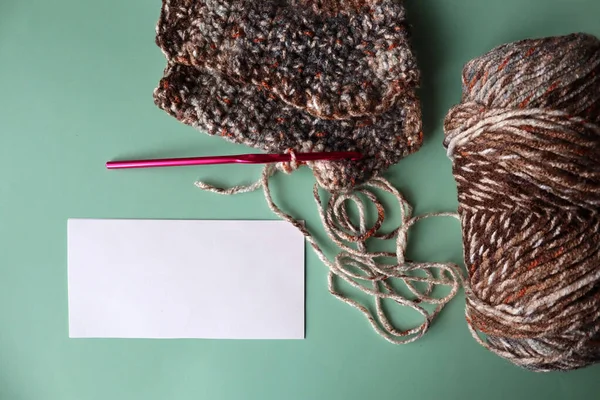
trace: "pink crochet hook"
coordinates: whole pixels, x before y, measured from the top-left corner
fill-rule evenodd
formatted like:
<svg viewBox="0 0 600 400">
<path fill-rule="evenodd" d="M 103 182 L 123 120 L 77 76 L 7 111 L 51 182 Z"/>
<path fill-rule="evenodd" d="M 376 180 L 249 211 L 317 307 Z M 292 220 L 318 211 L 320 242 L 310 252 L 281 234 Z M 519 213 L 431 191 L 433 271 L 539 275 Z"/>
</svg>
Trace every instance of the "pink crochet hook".
<svg viewBox="0 0 600 400">
<path fill-rule="evenodd" d="M 292 156 L 286 152 L 282 154 L 249 154 L 222 156 L 214 156 L 183 158 L 139 160 L 110 161 L 106 163 L 106 168 L 111 169 L 142 168 L 204 165 L 225 164 L 237 163 L 246 164 L 256 164 L 282 162 L 288 162 L 292 161 Z M 314 152 L 312 153 L 295 153 L 295 157 L 297 162 L 318 161 L 328 161 L 348 159 L 354 161 L 362 158 L 362 154 L 358 152 Z"/>
</svg>

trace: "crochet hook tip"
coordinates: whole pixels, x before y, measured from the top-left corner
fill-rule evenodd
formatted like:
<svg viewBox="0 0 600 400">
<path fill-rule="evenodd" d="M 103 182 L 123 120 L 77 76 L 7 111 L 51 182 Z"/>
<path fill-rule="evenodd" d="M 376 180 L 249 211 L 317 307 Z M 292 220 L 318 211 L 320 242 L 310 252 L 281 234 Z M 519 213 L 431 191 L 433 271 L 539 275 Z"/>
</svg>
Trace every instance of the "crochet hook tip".
<svg viewBox="0 0 600 400">
<path fill-rule="evenodd" d="M 362 153 L 354 152 L 353 151 L 354 155 L 350 158 L 348 159 L 351 161 L 357 161 L 362 159 L 363 157 Z"/>
</svg>

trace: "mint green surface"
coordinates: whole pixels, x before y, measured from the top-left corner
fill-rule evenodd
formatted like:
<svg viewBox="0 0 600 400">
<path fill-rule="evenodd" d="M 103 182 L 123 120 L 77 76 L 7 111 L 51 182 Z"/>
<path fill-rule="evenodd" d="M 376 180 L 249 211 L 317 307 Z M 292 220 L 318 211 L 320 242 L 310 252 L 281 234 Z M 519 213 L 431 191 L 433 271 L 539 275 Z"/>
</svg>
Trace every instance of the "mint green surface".
<svg viewBox="0 0 600 400">
<path fill-rule="evenodd" d="M 207 136 L 181 124 L 155 107 L 151 95 L 166 62 L 154 42 L 154 27 L 160 8 L 159 0 L 0 0 L 0 400 L 43 399 L 266 399 L 591 399 L 600 396 L 600 366 L 569 373 L 537 374 L 522 370 L 485 351 L 470 338 L 463 315 L 464 297 L 461 291 L 422 340 L 406 346 L 394 346 L 379 338 L 357 311 L 337 301 L 327 291 L 325 268 L 307 247 L 306 284 L 306 341 L 133 340 L 72 340 L 68 338 L 66 239 L 67 217 L 116 218 L 273 219 L 260 192 L 229 198 L 200 192 L 192 184 L 198 177 L 229 184 L 255 180 L 259 167 L 229 166 L 106 172 L 103 162 L 117 158 L 233 154 L 248 150 Z M 461 99 L 460 75 L 463 63 L 499 44 L 521 38 L 584 31 L 600 35 L 600 2 L 596 0 L 408 0 L 409 15 L 415 27 L 415 44 L 422 68 L 426 143 L 422 150 L 389 171 L 388 175 L 414 205 L 417 213 L 456 209 L 456 189 L 442 145 L 442 122 L 448 108 Z M 424 222 L 413 231 L 409 257 L 422 260 L 461 261 L 460 228 L 450 219 Z M 311 196 L 314 179 L 307 168 L 288 176 L 279 175 L 272 181 L 277 201 L 322 237 L 323 233 Z"/>
</svg>

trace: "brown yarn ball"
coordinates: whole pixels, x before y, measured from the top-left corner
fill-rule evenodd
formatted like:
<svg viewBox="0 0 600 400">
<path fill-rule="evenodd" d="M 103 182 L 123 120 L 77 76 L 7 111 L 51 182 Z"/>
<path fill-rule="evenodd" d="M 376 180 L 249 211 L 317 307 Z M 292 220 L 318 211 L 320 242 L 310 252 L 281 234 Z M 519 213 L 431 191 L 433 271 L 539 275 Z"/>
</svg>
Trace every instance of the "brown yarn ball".
<svg viewBox="0 0 600 400">
<path fill-rule="evenodd" d="M 463 103 L 450 110 L 445 123 L 445 145 L 453 162 L 453 172 L 458 185 L 465 260 L 469 275 L 465 285 L 467 297 L 466 318 L 474 336 L 485 347 L 516 364 L 537 371 L 577 369 L 600 361 L 600 40 L 585 34 L 522 41 L 501 46 L 467 64 L 463 73 Z"/>
</svg>

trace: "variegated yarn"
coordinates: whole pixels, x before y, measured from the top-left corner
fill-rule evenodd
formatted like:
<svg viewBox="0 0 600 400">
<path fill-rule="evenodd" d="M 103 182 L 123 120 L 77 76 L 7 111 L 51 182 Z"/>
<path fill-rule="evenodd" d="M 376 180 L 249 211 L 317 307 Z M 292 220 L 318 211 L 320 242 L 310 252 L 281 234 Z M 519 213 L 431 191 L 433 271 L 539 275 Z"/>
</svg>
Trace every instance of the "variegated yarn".
<svg viewBox="0 0 600 400">
<path fill-rule="evenodd" d="M 468 63 L 464 70 L 462 103 L 450 111 L 445 122 L 447 147 L 458 186 L 465 259 L 469 275 L 465 285 L 467 300 L 466 317 L 475 338 L 485 347 L 516 364 L 538 371 L 575 369 L 600 361 L 600 40 L 582 33 L 568 36 L 522 41 L 502 46 Z"/>
<path fill-rule="evenodd" d="M 402 0 L 163 0 L 155 41 L 168 59 L 164 75 L 154 94 L 158 106 L 182 122 L 233 142 L 246 144 L 268 152 L 282 152 L 289 149 L 299 152 L 324 151 L 357 151 L 364 155 L 360 161 L 324 162 L 308 162 L 321 186 L 333 190 L 348 189 L 371 178 L 420 148 L 423 139 L 420 102 L 416 94 L 421 76 L 410 43 L 410 32 Z"/>
</svg>

